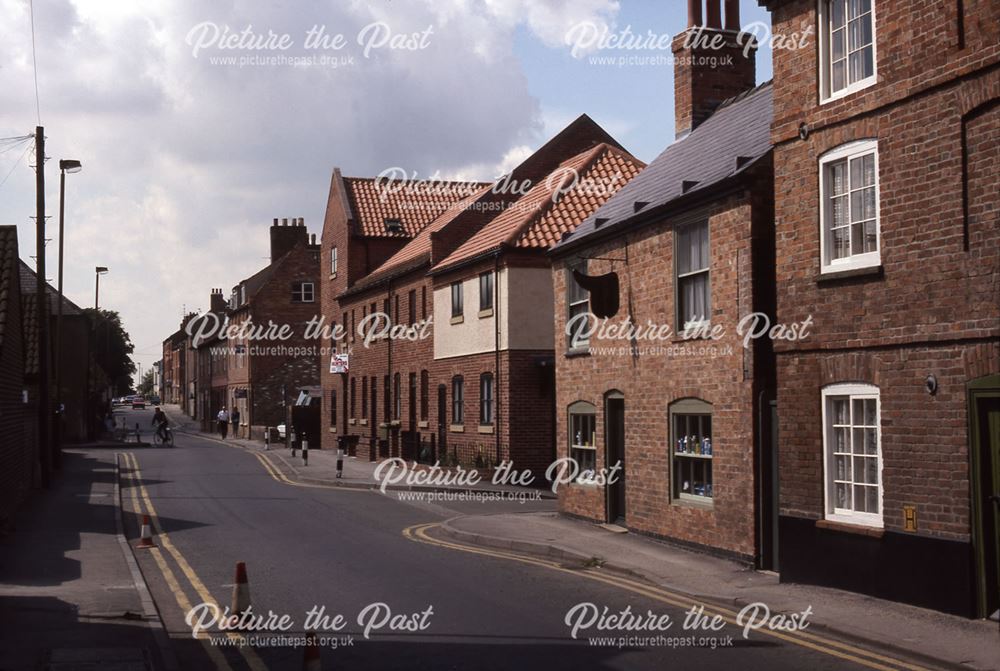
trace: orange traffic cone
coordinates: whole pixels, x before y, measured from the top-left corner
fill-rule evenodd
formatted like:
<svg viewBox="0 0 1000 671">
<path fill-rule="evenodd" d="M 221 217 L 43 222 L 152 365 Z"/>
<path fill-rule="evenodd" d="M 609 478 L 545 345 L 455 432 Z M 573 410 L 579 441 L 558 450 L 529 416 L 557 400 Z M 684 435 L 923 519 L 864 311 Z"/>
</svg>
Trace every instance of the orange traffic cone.
<svg viewBox="0 0 1000 671">
<path fill-rule="evenodd" d="M 307 635 L 303 659 L 303 671 L 321 671 L 321 659 L 319 647 L 317 641 L 317 636 L 316 632 L 308 632 Z"/>
<path fill-rule="evenodd" d="M 233 616 L 237 616 L 245 612 L 250 606 L 250 595 L 245 562 L 237 562 L 236 567 L 232 598 L 231 610 L 230 611 Z"/>
<path fill-rule="evenodd" d="M 144 515 L 141 528 L 140 541 L 136 548 L 139 549 L 148 549 L 157 547 L 152 538 L 152 533 L 149 515 Z"/>
</svg>

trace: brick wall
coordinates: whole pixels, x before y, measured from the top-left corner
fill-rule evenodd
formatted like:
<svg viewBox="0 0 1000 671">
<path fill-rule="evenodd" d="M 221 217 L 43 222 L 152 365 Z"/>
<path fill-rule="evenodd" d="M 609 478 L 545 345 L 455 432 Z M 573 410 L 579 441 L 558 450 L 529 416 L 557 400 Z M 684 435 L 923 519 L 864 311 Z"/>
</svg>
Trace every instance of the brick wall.
<svg viewBox="0 0 1000 671">
<path fill-rule="evenodd" d="M 0 527 L 10 517 L 24 499 L 32 484 L 33 466 L 37 459 L 33 433 L 29 434 L 27 430 L 30 426 L 37 426 L 37 414 L 28 414 L 36 406 L 23 404 L 22 392 L 25 388 L 24 371 L 24 347 L 22 329 L 20 293 L 16 263 L 16 250 L 12 255 L 13 260 L 7 281 L 6 313 L 0 358 L 0 435 L 3 439 L 0 443 Z"/>
<path fill-rule="evenodd" d="M 755 436 L 757 391 L 767 385 L 768 366 L 756 374 L 754 351 L 744 349 L 735 329 L 740 316 L 767 306 L 770 286 L 753 267 L 755 236 L 767 236 L 771 213 L 762 194 L 770 194 L 769 165 L 759 166 L 762 181 L 756 183 L 756 196 L 745 190 L 721 199 L 703 213 L 709 218 L 712 322 L 725 326 L 726 335 L 712 344 L 714 351 L 681 353 L 600 351 L 602 347 L 619 348 L 629 342 L 591 339 L 589 355 L 567 356 L 565 329 L 567 309 L 565 259 L 554 263 L 556 346 L 556 445 L 558 457 L 568 456 L 568 406 L 583 400 L 596 406 L 597 468 L 605 468 L 605 397 L 610 391 L 623 393 L 625 410 L 625 455 L 626 525 L 631 529 L 751 561 L 755 555 Z M 673 221 L 666 220 L 628 234 L 628 263 L 592 259 L 587 274 L 596 275 L 615 270 L 621 280 L 621 308 L 613 321 L 624 319 L 631 308 L 634 323 L 672 324 L 676 330 L 673 265 Z M 708 507 L 675 500 L 671 491 L 668 413 L 671 402 L 693 397 L 712 404 L 714 499 Z M 560 509 L 566 513 L 605 522 L 605 492 L 601 486 L 573 484 L 560 490 Z M 625 259 L 625 241 L 619 238 L 581 250 L 585 256 Z M 677 338 L 667 342 L 635 344 L 699 348 L 705 341 L 684 342 Z"/>
</svg>

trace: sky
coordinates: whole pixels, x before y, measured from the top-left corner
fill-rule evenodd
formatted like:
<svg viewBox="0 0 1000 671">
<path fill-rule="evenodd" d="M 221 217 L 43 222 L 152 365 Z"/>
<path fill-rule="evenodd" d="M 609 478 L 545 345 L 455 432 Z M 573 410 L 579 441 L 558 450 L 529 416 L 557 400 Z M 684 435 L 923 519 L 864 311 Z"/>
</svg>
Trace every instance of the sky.
<svg viewBox="0 0 1000 671">
<path fill-rule="evenodd" d="M 145 371 L 162 356 L 161 342 L 177 329 L 183 311 L 206 310 L 212 287 L 228 289 L 266 264 L 272 218 L 303 217 L 310 233 L 320 234 L 333 167 L 350 176 L 374 176 L 393 167 L 420 178 L 496 179 L 583 112 L 589 115 L 637 157 L 648 163 L 673 141 L 673 68 L 668 63 L 617 64 L 620 57 L 665 57 L 670 49 L 601 47 L 587 36 L 631 34 L 668 40 L 686 27 L 685 0 L 300 0 L 295 2 L 151 0 L 141 3 L 112 3 L 105 0 L 37 0 L 34 4 L 34 62 L 29 0 L 0 0 L 0 139 L 30 134 L 41 120 L 46 135 L 47 275 L 55 285 L 58 243 L 59 159 L 80 159 L 84 170 L 66 177 L 65 294 L 83 308 L 94 304 L 94 266 L 111 269 L 101 280 L 100 307 L 119 311 L 136 348 L 133 358 Z M 34 268 L 34 157 L 28 142 L 13 146 L 0 140 L 0 224 L 18 225 L 20 255 Z M 741 0 L 741 25 L 769 24 L 769 15 L 752 0 Z M 771 54 L 765 42 L 758 53 L 757 83 L 771 78 Z"/>
</svg>

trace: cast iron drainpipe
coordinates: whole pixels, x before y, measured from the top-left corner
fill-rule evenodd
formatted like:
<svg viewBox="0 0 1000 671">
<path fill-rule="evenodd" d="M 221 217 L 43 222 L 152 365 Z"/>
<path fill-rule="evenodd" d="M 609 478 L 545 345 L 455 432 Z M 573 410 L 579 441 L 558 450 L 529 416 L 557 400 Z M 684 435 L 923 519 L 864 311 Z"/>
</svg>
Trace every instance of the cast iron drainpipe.
<svg viewBox="0 0 1000 671">
<path fill-rule="evenodd" d="M 494 253 L 494 311 L 495 333 L 495 379 L 494 392 L 495 414 L 494 420 L 495 424 L 495 438 L 496 460 L 495 466 L 499 466 L 501 461 L 501 447 L 500 400 L 501 396 L 500 373 L 500 336 L 499 265 L 500 255 L 503 250 L 503 245 Z"/>
</svg>

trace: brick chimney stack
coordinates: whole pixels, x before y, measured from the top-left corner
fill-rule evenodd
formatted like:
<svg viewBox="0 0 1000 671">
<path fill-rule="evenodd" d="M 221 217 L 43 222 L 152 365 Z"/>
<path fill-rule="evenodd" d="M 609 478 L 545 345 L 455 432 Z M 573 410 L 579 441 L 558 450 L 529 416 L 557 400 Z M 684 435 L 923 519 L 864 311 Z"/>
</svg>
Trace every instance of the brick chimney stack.
<svg viewBox="0 0 1000 671">
<path fill-rule="evenodd" d="M 210 297 L 210 312 L 217 313 L 225 311 L 226 307 L 226 301 L 222 288 L 213 288 Z"/>
<path fill-rule="evenodd" d="M 293 218 L 289 224 L 289 218 L 282 218 L 280 223 L 276 217 L 270 229 L 270 240 L 271 264 L 287 253 L 298 244 L 309 244 L 308 235 L 303 218 Z"/>
<path fill-rule="evenodd" d="M 674 82 L 676 138 L 683 138 L 709 117 L 723 101 L 754 87 L 756 82 L 755 57 L 757 46 L 751 35 L 740 32 L 739 0 L 725 0 L 724 28 L 721 0 L 688 0 L 688 28 L 674 38 L 672 49 L 675 59 Z M 746 49 L 748 41 L 752 45 Z"/>
</svg>

